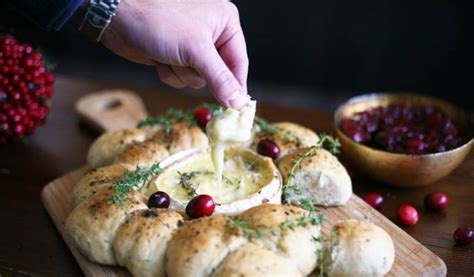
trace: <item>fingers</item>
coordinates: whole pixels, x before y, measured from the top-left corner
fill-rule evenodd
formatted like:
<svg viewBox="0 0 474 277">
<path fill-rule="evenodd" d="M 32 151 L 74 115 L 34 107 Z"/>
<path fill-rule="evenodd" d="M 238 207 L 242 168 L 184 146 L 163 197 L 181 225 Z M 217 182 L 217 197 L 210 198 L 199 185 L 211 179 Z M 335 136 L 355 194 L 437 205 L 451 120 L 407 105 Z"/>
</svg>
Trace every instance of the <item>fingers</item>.
<svg viewBox="0 0 474 277">
<path fill-rule="evenodd" d="M 227 107 L 232 107 L 239 110 L 245 106 L 247 102 L 247 98 L 246 93 L 240 83 L 236 78 L 233 73 L 228 67 L 219 54 L 217 50 L 211 42 L 208 47 L 199 49 L 199 51 L 191 52 L 190 61 L 191 65 L 206 81 L 209 87 L 216 98 L 221 104 Z"/>
<path fill-rule="evenodd" d="M 173 87 L 178 88 L 183 88 L 188 86 L 195 89 L 200 89 L 206 86 L 206 81 L 193 69 L 189 67 L 175 66 L 170 66 L 165 64 L 159 63 L 155 63 L 157 71 L 161 81 L 166 84 Z"/>
<path fill-rule="evenodd" d="M 175 73 L 171 68 L 169 65 L 162 64 L 160 63 L 156 63 L 156 67 L 160 80 L 164 83 L 170 86 L 177 88 L 182 88 L 186 87 L 186 85 Z"/>
<path fill-rule="evenodd" d="M 242 31 L 239 27 L 240 30 L 227 41 L 219 47 L 219 52 L 222 58 L 246 92 L 249 62 L 246 47 L 245 39 Z"/>
<path fill-rule="evenodd" d="M 176 66 L 172 66 L 171 68 L 181 81 L 187 85 L 188 86 L 194 89 L 198 89 L 202 88 L 206 85 L 206 81 L 192 68 L 188 67 Z"/>
</svg>

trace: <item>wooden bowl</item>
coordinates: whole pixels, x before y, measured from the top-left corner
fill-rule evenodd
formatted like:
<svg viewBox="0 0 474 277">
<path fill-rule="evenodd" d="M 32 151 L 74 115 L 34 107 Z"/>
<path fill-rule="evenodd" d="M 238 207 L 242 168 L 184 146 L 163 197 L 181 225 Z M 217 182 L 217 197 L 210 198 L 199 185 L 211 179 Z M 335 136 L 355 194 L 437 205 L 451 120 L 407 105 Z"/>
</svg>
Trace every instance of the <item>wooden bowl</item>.
<svg viewBox="0 0 474 277">
<path fill-rule="evenodd" d="M 459 166 L 470 152 L 473 142 L 471 130 L 472 126 L 466 113 L 460 109 L 440 99 L 406 93 L 378 93 L 363 95 L 351 98 L 340 106 L 335 112 L 334 121 L 336 133 L 341 143 L 343 156 L 362 172 L 375 179 L 390 185 L 401 187 L 417 187 L 429 185 L 446 176 Z M 368 147 L 354 141 L 344 134 L 340 128 L 341 119 L 372 107 L 385 106 L 391 104 L 410 104 L 420 106 L 431 106 L 441 110 L 464 132 L 472 138 L 459 147 L 445 152 L 431 154 L 415 155 L 393 153 Z"/>
</svg>

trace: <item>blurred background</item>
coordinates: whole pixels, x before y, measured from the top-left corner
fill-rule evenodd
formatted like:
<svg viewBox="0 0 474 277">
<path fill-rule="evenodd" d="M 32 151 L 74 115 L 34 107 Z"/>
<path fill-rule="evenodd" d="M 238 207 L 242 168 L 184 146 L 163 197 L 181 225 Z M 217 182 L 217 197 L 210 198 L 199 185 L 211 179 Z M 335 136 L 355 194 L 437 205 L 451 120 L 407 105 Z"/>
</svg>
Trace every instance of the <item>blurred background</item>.
<svg viewBox="0 0 474 277">
<path fill-rule="evenodd" d="M 411 1 L 381 0 L 377 1 L 326 1 L 238 0 L 234 2 L 239 8 L 247 42 L 250 60 L 249 90 L 260 102 L 324 109 L 330 111 L 349 96 L 370 92 L 399 90 L 410 91 L 438 96 L 455 103 L 469 110 L 474 110 L 474 101 L 468 100 L 473 92 L 472 75 L 474 64 L 474 1 L 419 0 Z M 160 83 L 153 68 L 131 63 L 111 53 L 100 45 L 88 41 L 76 32 L 75 27 L 67 26 L 58 33 L 46 33 L 36 28 L 19 16 L 5 7 L 1 7 L 0 31 L 13 33 L 23 40 L 41 48 L 56 66 L 56 73 L 71 76 L 173 90 Z M 197 92 L 184 89 L 184 93 L 208 93 L 204 90 Z"/>
</svg>

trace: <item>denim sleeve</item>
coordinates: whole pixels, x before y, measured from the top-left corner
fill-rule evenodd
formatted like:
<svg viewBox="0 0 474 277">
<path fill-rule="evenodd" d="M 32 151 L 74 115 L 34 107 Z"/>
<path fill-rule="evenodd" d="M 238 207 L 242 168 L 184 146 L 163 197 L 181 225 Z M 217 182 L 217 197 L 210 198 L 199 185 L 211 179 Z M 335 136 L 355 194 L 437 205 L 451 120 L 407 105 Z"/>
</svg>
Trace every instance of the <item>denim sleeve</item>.
<svg viewBox="0 0 474 277">
<path fill-rule="evenodd" d="M 62 27 L 80 6 L 83 0 L 4 0 L 6 4 L 41 28 L 50 31 L 59 31 Z"/>
</svg>

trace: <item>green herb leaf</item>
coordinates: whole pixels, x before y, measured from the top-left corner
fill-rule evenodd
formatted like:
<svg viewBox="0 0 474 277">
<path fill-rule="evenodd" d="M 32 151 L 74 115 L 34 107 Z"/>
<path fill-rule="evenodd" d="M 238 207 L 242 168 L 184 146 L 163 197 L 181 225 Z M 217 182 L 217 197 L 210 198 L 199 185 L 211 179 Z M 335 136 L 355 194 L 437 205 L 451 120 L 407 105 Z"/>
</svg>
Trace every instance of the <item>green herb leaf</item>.
<svg viewBox="0 0 474 277">
<path fill-rule="evenodd" d="M 141 120 L 137 125 L 137 128 L 150 127 L 154 126 L 159 125 L 163 126 L 165 135 L 169 135 L 170 134 L 172 129 L 172 125 L 171 121 L 167 118 L 163 116 L 159 116 L 157 117 L 152 117 Z"/>
<path fill-rule="evenodd" d="M 194 109 L 182 109 L 170 108 L 162 115 L 147 118 L 140 121 L 137 126 L 139 128 L 148 127 L 159 125 L 163 126 L 165 135 L 170 135 L 172 128 L 172 124 L 176 122 L 185 123 L 189 124 L 191 126 L 197 126 L 197 123 L 194 117 Z M 214 115 L 217 111 L 222 111 L 222 107 L 217 104 L 209 103 L 203 103 L 198 106 L 207 108 L 213 112 Z"/>
<path fill-rule="evenodd" d="M 113 183 L 113 190 L 114 190 L 111 201 L 115 204 L 121 204 L 126 198 L 128 193 L 133 190 L 143 185 L 153 176 L 160 173 L 162 170 L 159 163 L 157 163 L 148 168 L 143 168 L 137 167 L 134 171 L 130 172 L 126 171 L 123 177 L 117 181 Z"/>
<path fill-rule="evenodd" d="M 197 186 L 191 183 L 191 180 L 200 172 L 194 171 L 192 172 L 182 173 L 178 171 L 177 173 L 178 173 L 180 179 L 179 181 L 179 185 L 187 192 L 188 196 L 193 197 L 198 195 L 196 190 L 197 188 Z"/>
</svg>

